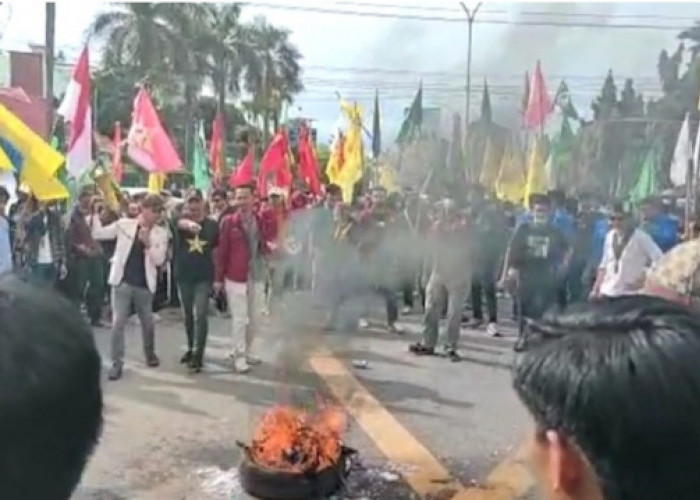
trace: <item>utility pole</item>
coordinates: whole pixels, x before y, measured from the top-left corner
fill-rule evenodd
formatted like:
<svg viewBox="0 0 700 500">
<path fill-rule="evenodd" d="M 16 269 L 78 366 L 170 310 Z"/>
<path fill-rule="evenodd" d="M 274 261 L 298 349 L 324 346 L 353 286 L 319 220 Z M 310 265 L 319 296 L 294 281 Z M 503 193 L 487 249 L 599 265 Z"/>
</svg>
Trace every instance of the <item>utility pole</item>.
<svg viewBox="0 0 700 500">
<path fill-rule="evenodd" d="M 50 130 L 49 134 L 53 134 L 54 120 L 53 98 L 54 94 L 53 88 L 54 76 L 55 31 L 56 7 L 55 2 L 47 2 L 45 6 L 45 48 L 44 57 L 45 65 L 44 69 L 45 75 L 45 87 L 44 96 L 47 101 L 47 124 Z"/>
<path fill-rule="evenodd" d="M 466 83 L 465 88 L 466 92 L 465 105 L 465 114 L 464 139 L 465 143 L 464 145 L 466 149 L 467 136 L 470 122 L 470 107 L 471 85 L 471 71 L 472 49 L 473 25 L 476 15 L 482 4 L 482 2 L 477 3 L 472 10 L 463 2 L 459 2 L 466 15 L 468 23 L 468 45 L 467 56 L 466 79 Z"/>
</svg>

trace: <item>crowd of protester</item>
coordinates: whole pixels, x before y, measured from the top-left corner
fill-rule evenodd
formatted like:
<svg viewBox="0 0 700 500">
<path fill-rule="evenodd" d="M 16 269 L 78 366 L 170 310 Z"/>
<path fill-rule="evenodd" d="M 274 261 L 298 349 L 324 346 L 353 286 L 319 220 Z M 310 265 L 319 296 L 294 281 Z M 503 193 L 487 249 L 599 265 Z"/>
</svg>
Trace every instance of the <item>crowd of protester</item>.
<svg viewBox="0 0 700 500">
<path fill-rule="evenodd" d="M 196 373 L 202 369 L 211 299 L 218 310 L 231 316 L 231 359 L 236 372 L 244 373 L 259 363 L 253 345 L 261 316 L 285 309 L 284 293 L 301 289 L 312 289 L 328 309 L 326 330 L 350 331 L 367 326 L 375 303 L 384 304 L 386 329 L 400 335 L 400 314 L 423 313 L 423 339 L 408 348 L 417 355 L 438 355 L 440 320 L 445 319 L 444 355 L 456 361 L 462 323 L 499 337 L 499 298 L 504 292 L 513 297 L 511 314 L 521 332 L 515 350 L 521 349 L 526 320 L 539 318 L 553 305 L 563 312 L 567 305 L 595 297 L 610 297 L 634 293 L 644 287 L 648 268 L 681 240 L 679 220 L 659 198 L 644 200 L 637 218 L 620 204 L 606 205 L 591 197 L 568 198 L 559 190 L 531 196 L 527 209 L 504 203 L 475 186 L 463 200 L 435 199 L 409 189 L 391 194 L 378 185 L 358 194 L 351 204 L 343 203 L 340 187 L 328 184 L 321 199 L 299 190 L 289 193 L 273 187 L 263 198 L 251 184 L 204 193 L 194 190 L 123 196 L 119 210 L 112 209 L 92 186 L 84 187 L 67 214 L 60 204 L 42 203 L 23 193 L 0 221 L 0 272 L 14 271 L 32 284 L 57 287 L 83 308 L 92 326 L 101 327 L 105 318 L 112 324 L 112 379 L 121 378 L 124 353 L 124 327 L 134 313 L 142 324 L 146 364 L 155 367 L 160 363 L 155 351 L 155 311 L 167 303 L 183 307 L 187 349 L 181 361 Z M 0 204 L 6 205 L 9 193 L 0 192 Z"/>
<path fill-rule="evenodd" d="M 441 319 L 445 318 L 445 356 L 456 361 L 462 323 L 498 337 L 504 311 L 499 296 L 509 293 L 519 332 L 514 373 L 514 389 L 536 424 L 529 448 L 534 471 L 548 499 L 694 499 L 700 486 L 693 468 L 700 460 L 700 439 L 695 421 L 700 374 L 696 360 L 700 347 L 700 321 L 696 310 L 700 279 L 700 241 L 692 224 L 690 234 L 682 234 L 683 221 L 660 199 L 646 199 L 639 212 L 585 197 L 571 199 L 558 192 L 532 196 L 526 209 L 503 203 L 479 189 L 471 189 L 466 200 L 434 199 L 415 192 L 391 193 L 376 186 L 350 204 L 342 203 L 340 188 L 330 184 L 320 200 L 300 191 L 289 193 L 273 189 L 263 197 L 249 184 L 205 194 L 196 190 L 127 196 L 116 211 L 90 185 L 81 191 L 73 208 L 39 201 L 24 193 L 8 208 L 9 192 L 0 191 L 0 304 L 0 381 L 13 396 L 0 398 L 0 429 L 7 432 L 0 456 L 0 487 L 8 499 L 68 499 L 97 440 L 102 422 L 99 357 L 87 324 L 102 328 L 108 318 L 112 328 L 110 380 L 123 376 L 125 325 L 133 314 L 140 320 L 146 365 L 157 368 L 155 311 L 168 301 L 182 306 L 187 347 L 181 361 L 195 374 L 204 366 L 211 303 L 231 320 L 231 366 L 243 374 L 259 363 L 254 350 L 260 316 L 285 310 L 286 294 L 309 289 L 327 311 L 325 330 L 349 333 L 368 324 L 378 300 L 384 307 L 386 329 L 401 335 L 401 314 L 423 313 L 423 337 L 408 348 L 414 355 L 437 355 Z M 82 308 L 87 321 L 81 321 L 75 307 Z"/>
</svg>

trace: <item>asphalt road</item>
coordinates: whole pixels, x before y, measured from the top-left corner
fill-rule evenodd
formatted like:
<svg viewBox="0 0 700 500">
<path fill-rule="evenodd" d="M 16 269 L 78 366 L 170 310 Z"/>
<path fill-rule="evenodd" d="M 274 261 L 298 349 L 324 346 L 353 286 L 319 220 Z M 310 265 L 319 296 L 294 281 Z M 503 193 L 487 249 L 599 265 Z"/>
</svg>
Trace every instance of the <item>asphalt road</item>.
<svg viewBox="0 0 700 500">
<path fill-rule="evenodd" d="M 509 365 L 512 359 L 513 327 L 504 327 L 505 338 L 489 339 L 483 331 L 463 330 L 461 349 L 463 361 L 455 363 L 443 358 L 416 358 L 406 350 L 420 330 L 420 315 L 402 317 L 405 335 L 390 334 L 379 327 L 350 334 L 327 334 L 320 332 L 321 313 L 305 295 L 295 295 L 277 320 L 267 319 L 256 350 L 265 363 L 246 375 L 233 374 L 226 359 L 229 343 L 229 320 L 212 316 L 205 372 L 192 377 L 178 362 L 184 347 L 184 333 L 178 310 L 165 310 L 157 327 L 157 348 L 163 365 L 157 369 L 147 369 L 143 363 L 138 325 L 129 325 L 127 348 L 128 362 L 123 380 L 104 383 L 106 403 L 104 436 L 89 465 L 75 500 L 159 499 L 216 500 L 248 498 L 240 489 L 235 469 L 241 453 L 235 441 L 247 441 L 262 411 L 278 403 L 311 407 L 319 400 L 337 397 L 337 389 L 349 379 L 381 404 L 383 420 L 376 418 L 377 409 L 359 407 L 353 397 L 344 402 L 353 416 L 346 443 L 359 450 L 359 458 L 342 498 L 390 499 L 429 498 L 452 498 L 456 491 L 446 478 L 430 477 L 421 483 L 421 460 L 432 457 L 467 490 L 489 491 L 487 483 L 494 470 L 516 451 L 527 429 L 527 418 L 510 388 Z M 347 373 L 336 380 L 320 371 L 310 359 L 320 350 L 337 360 Z M 108 363 L 109 329 L 99 329 L 94 332 L 107 367 Z M 415 444 L 395 443 L 385 437 L 398 429 Z M 367 360 L 367 369 L 353 368 L 352 360 Z M 417 457 L 414 465 L 392 459 L 407 456 Z M 499 476 L 514 476 L 507 465 Z M 415 484 L 427 484 L 426 490 L 416 493 Z M 501 494 L 477 498 L 518 498 Z"/>
</svg>

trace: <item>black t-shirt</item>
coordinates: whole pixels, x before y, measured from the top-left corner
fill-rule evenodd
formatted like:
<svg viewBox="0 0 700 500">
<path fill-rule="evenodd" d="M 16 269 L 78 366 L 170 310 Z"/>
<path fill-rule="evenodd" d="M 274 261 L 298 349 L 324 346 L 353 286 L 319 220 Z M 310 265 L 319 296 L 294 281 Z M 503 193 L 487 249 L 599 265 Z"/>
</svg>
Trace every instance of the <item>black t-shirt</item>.
<svg viewBox="0 0 700 500">
<path fill-rule="evenodd" d="M 148 288 L 146 277 L 145 264 L 145 247 L 141 240 L 136 236 L 131 249 L 125 265 L 123 277 L 123 283 L 139 288 Z M 137 230 L 136 235 L 138 235 L 138 231 L 142 228 L 138 227 Z"/>
<path fill-rule="evenodd" d="M 201 229 L 199 233 L 195 234 L 191 232 L 178 229 L 174 248 L 176 275 L 177 280 L 191 283 L 205 281 L 213 282 L 214 276 L 214 269 L 212 253 L 218 242 L 219 227 L 216 221 L 206 218 L 200 222 Z"/>
<path fill-rule="evenodd" d="M 519 270 L 524 279 L 552 280 L 555 276 L 556 270 L 568 249 L 569 245 L 563 233 L 557 228 L 549 224 L 540 226 L 526 223 L 516 229 L 511 242 L 510 258 L 513 267 Z"/>
</svg>

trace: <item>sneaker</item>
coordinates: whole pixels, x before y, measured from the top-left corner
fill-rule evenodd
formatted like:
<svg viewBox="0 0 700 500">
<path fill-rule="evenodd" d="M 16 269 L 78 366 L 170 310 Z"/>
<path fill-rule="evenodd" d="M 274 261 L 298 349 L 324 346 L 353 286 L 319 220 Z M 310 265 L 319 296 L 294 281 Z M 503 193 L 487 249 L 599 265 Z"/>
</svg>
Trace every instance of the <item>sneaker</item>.
<svg viewBox="0 0 700 500">
<path fill-rule="evenodd" d="M 180 363 L 183 364 L 189 364 L 192 359 L 192 352 L 188 350 L 182 357 L 180 360 Z"/>
<path fill-rule="evenodd" d="M 233 361 L 233 367 L 235 372 L 240 374 L 244 374 L 250 371 L 250 366 L 244 357 L 236 357 Z"/>
<path fill-rule="evenodd" d="M 193 358 L 188 363 L 188 369 L 189 373 L 193 374 L 200 373 L 202 368 L 202 363 L 198 361 Z"/>
<path fill-rule="evenodd" d="M 500 337 L 501 335 L 498 328 L 496 322 L 489 322 L 486 329 L 487 334 L 492 337 Z"/>
<path fill-rule="evenodd" d="M 364 329 L 368 328 L 369 327 L 369 323 L 366 319 L 362 318 L 364 319 L 360 319 L 358 325 L 359 323 L 359 328 Z"/>
<path fill-rule="evenodd" d="M 111 381 L 115 381 L 121 378 L 123 373 L 123 365 L 120 363 L 114 363 L 110 369 L 108 373 L 108 379 Z"/>
<path fill-rule="evenodd" d="M 461 361 L 461 357 L 455 348 L 446 348 L 445 352 L 445 356 L 450 359 L 450 361 L 454 362 L 458 362 Z"/>
<path fill-rule="evenodd" d="M 160 361 L 156 354 L 152 354 L 152 355 L 146 357 L 146 365 L 151 368 L 155 368 L 159 366 L 160 366 Z"/>
<path fill-rule="evenodd" d="M 398 334 L 400 335 L 404 333 L 402 329 L 398 328 L 395 324 L 389 324 L 387 328 L 390 333 Z"/>
<path fill-rule="evenodd" d="M 412 313 L 413 309 L 411 306 L 406 306 L 404 307 L 403 307 L 402 311 L 401 311 L 403 315 L 408 315 Z"/>
<path fill-rule="evenodd" d="M 515 344 L 514 345 L 513 350 L 517 353 L 524 352 L 526 349 L 526 345 L 527 343 L 524 336 L 522 335 L 520 336 L 519 336 Z"/>
<path fill-rule="evenodd" d="M 246 363 L 251 367 L 254 366 L 258 366 L 263 363 L 260 359 L 250 355 L 246 355 L 245 358 Z"/>
</svg>

